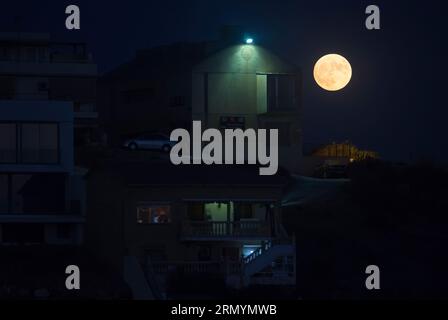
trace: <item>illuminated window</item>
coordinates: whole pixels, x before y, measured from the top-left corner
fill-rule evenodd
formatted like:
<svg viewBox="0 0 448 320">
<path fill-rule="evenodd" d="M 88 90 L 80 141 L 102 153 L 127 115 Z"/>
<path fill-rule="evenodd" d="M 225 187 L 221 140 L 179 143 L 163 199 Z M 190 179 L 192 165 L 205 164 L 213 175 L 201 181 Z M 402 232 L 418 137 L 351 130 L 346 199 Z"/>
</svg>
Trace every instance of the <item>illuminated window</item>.
<svg viewBox="0 0 448 320">
<path fill-rule="evenodd" d="M 171 222 L 171 209 L 169 205 L 138 205 L 137 208 L 137 224 L 166 224 Z"/>
</svg>

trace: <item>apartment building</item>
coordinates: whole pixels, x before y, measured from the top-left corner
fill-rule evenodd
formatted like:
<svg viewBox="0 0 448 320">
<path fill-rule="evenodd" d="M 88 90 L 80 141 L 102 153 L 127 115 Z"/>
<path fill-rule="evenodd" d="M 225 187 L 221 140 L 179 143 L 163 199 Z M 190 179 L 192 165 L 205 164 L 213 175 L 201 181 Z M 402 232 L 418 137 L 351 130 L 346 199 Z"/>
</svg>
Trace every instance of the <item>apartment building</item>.
<svg viewBox="0 0 448 320">
<path fill-rule="evenodd" d="M 228 42 L 180 43 L 139 51 L 134 59 L 102 77 L 99 86 L 99 106 L 101 110 L 100 121 L 109 135 L 111 142 L 119 145 L 127 135 L 137 134 L 141 132 L 156 131 L 167 133 L 176 128 L 191 129 L 192 120 L 201 120 L 204 128 L 252 128 L 279 129 L 279 161 L 281 165 L 296 173 L 300 168 L 302 156 L 301 95 L 301 77 L 299 69 L 265 48 L 254 44 L 245 44 L 241 39 Z"/>
<path fill-rule="evenodd" d="M 38 101 L 66 101 L 72 103 L 74 115 L 74 136 L 76 145 L 85 145 L 97 140 L 98 120 L 98 114 L 96 108 L 96 95 L 97 67 L 87 49 L 85 43 L 65 42 L 59 42 L 51 40 L 50 35 L 43 33 L 9 33 L 1 32 L 0 37 L 0 100 Z"/>
<path fill-rule="evenodd" d="M 169 297 L 171 291 L 181 285 L 176 279 L 199 278 L 197 286 L 204 285 L 211 279 L 228 288 L 240 289 L 255 285 L 295 286 L 295 245 L 292 235 L 288 235 L 282 225 L 280 201 L 283 189 L 289 180 L 285 175 L 259 176 L 258 168 L 249 166 L 222 166 L 214 167 L 200 166 L 178 167 L 165 163 L 129 163 L 121 162 L 108 164 L 91 172 L 88 177 L 88 214 L 86 239 L 88 246 L 97 256 L 121 272 L 137 298 L 147 299 Z"/>
<path fill-rule="evenodd" d="M 0 33 L 0 244 L 5 245 L 59 244 L 76 245 L 82 243 L 84 216 L 84 188 L 82 174 L 74 165 L 74 141 L 93 128 L 88 120 L 97 118 L 94 111 L 96 67 L 86 53 L 84 45 L 52 42 L 47 34 L 29 33 Z"/>
</svg>

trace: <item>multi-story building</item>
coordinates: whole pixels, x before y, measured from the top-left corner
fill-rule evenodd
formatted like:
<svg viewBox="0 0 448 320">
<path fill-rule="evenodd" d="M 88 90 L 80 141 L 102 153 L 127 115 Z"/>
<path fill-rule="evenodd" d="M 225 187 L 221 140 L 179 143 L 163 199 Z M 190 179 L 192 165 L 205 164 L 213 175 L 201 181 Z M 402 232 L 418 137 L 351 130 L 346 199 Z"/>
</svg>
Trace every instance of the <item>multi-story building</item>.
<svg viewBox="0 0 448 320">
<path fill-rule="evenodd" d="M 258 168 L 243 166 L 190 166 L 178 167 L 165 163 L 131 163 L 121 162 L 106 165 L 91 172 L 88 178 L 88 213 L 86 241 L 97 257 L 113 266 L 121 272 L 137 298 L 153 298 L 162 297 L 182 286 L 181 282 L 189 278 L 198 279 L 196 286 L 201 287 L 210 280 L 225 287 L 242 288 L 252 285 L 268 285 L 295 286 L 295 242 L 282 226 L 280 201 L 283 189 L 288 181 L 287 177 L 279 174 L 275 176 L 259 176 Z M 187 291 L 193 288 L 182 288 Z"/>
<path fill-rule="evenodd" d="M 82 180 L 80 176 L 76 175 L 73 162 L 73 117 L 72 104 L 67 102 L 45 101 L 0 101 L 0 244 L 78 244 L 82 241 L 83 209 L 83 195 Z"/>
<path fill-rule="evenodd" d="M 205 127 L 222 129 L 231 128 L 253 128 L 278 129 L 279 135 L 279 164 L 294 172 L 300 169 L 302 153 L 302 139 L 299 96 L 300 78 L 298 68 L 286 62 L 271 52 L 259 46 L 253 45 L 242 44 L 231 46 L 212 55 L 193 67 L 192 98 L 192 119 L 201 120 Z"/>
<path fill-rule="evenodd" d="M 84 193 L 83 180 L 74 165 L 74 136 L 84 136 L 83 129 L 91 130 L 90 124 L 85 123 L 85 119 L 95 119 L 96 115 L 94 111 L 96 67 L 86 53 L 83 44 L 51 43 L 47 34 L 1 33 L 0 38 L 0 244 L 79 244 L 82 240 L 84 217 Z"/>
<path fill-rule="evenodd" d="M 97 138 L 98 118 L 96 107 L 96 93 L 97 67 L 91 56 L 87 51 L 85 43 L 57 42 L 51 40 L 49 35 L 44 33 L 19 33 L 0 33 L 0 100 L 40 101 L 67 101 L 72 103 L 74 114 L 75 141 L 77 145 L 90 143 Z"/>
<path fill-rule="evenodd" d="M 201 120 L 204 128 L 254 128 L 279 129 L 279 164 L 293 171 L 298 171 L 302 156 L 301 107 L 300 98 L 301 79 L 299 69 L 263 47 L 253 44 L 243 44 L 240 37 L 239 42 L 234 40 L 230 41 L 207 43 L 184 43 L 159 47 L 138 52 L 136 58 L 102 77 L 99 88 L 100 121 L 109 135 L 111 143 L 120 144 L 124 136 L 146 131 L 161 131 L 167 133 L 176 128 L 190 128 L 193 120 Z"/>
</svg>

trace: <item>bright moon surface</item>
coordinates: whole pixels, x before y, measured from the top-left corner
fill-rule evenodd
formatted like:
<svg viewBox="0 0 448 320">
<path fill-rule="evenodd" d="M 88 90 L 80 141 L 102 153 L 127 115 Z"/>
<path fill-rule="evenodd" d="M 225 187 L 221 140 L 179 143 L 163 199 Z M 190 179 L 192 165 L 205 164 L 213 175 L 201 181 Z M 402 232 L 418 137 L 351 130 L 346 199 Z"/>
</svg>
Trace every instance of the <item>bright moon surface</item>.
<svg viewBox="0 0 448 320">
<path fill-rule="evenodd" d="M 340 55 L 336 54 L 329 54 L 320 58 L 316 63 L 314 67 L 314 78 L 318 85 L 322 88 L 329 91 L 337 91 L 345 87 L 350 81 L 352 75 L 352 71 L 351 66 L 347 59 Z"/>
</svg>

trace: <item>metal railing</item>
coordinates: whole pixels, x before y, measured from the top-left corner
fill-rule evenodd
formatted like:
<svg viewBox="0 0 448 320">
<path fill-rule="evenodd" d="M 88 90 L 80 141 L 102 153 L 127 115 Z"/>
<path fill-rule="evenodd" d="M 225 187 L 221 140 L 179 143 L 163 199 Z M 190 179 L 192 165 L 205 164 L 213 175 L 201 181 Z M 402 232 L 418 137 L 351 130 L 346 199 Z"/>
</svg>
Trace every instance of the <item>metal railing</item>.
<svg viewBox="0 0 448 320">
<path fill-rule="evenodd" d="M 177 261 L 173 262 L 152 262 L 152 269 L 155 274 L 166 274 L 172 272 L 177 272 L 187 274 L 239 274 L 241 271 L 241 265 L 239 261 L 234 262 L 222 261 Z"/>
<path fill-rule="evenodd" d="M 242 259 L 244 264 L 246 264 L 254 260 L 258 257 L 260 256 L 272 246 L 272 241 L 271 243 L 270 241 L 265 243 L 260 247 L 258 248 L 249 255 L 245 257 Z"/>
<path fill-rule="evenodd" d="M 182 224 L 182 237 L 193 237 L 197 238 L 204 237 L 209 238 L 218 237 L 270 237 L 271 233 L 270 226 L 266 221 L 189 221 Z"/>
</svg>

